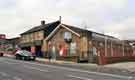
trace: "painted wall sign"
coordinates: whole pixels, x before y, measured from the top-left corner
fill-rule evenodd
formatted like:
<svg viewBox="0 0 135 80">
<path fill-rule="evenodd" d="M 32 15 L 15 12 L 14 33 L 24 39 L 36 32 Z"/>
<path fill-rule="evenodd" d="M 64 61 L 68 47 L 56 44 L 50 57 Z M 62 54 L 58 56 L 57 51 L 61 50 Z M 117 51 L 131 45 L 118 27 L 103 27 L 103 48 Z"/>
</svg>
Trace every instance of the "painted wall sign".
<svg viewBox="0 0 135 80">
<path fill-rule="evenodd" d="M 68 39 L 66 40 L 71 39 L 72 39 L 72 34 L 69 32 L 65 32 L 64 35 L 64 39 Z"/>
<path fill-rule="evenodd" d="M 121 40 L 118 40 L 118 39 L 107 36 L 98 34 L 96 33 L 92 33 L 92 37 L 97 39 L 98 38 L 109 40 L 116 41 L 120 42 L 119 41 Z"/>
<path fill-rule="evenodd" d="M 105 36 L 94 33 L 93 32 L 92 37 L 97 38 L 105 38 Z"/>
</svg>

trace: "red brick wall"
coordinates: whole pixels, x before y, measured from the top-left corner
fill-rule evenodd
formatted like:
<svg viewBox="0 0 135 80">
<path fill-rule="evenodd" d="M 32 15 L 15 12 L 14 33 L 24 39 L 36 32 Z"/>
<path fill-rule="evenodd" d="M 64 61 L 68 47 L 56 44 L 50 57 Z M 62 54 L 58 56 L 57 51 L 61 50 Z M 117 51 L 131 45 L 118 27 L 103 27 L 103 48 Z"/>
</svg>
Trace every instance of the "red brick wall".
<svg viewBox="0 0 135 80">
<path fill-rule="evenodd" d="M 98 60 L 98 64 L 102 64 L 102 65 L 116 62 L 124 61 L 128 61 L 135 60 L 135 55 L 133 55 L 133 51 L 132 47 L 127 44 L 124 45 L 124 56 L 123 53 L 123 45 L 121 43 L 117 43 L 113 42 L 113 44 L 110 43 L 112 42 L 107 42 L 106 49 L 107 47 L 107 51 L 106 52 L 107 52 L 105 56 L 105 43 L 103 46 L 101 46 L 98 44 L 102 42 L 100 41 L 95 41 L 97 40 L 93 41 L 93 45 L 96 46 L 97 50 L 97 52 L 100 52 L 100 56 L 97 56 Z M 104 43 L 103 41 L 102 43 Z M 110 46 L 112 45 L 112 47 Z"/>
<path fill-rule="evenodd" d="M 55 46 L 58 51 L 61 44 L 61 47 L 69 48 L 69 44 L 65 42 L 64 37 L 64 32 L 69 31 L 67 30 L 66 29 L 61 27 L 58 31 L 59 32 L 54 33 L 56 34 L 47 42 L 51 42 L 52 45 L 56 45 Z M 80 38 L 74 34 L 72 32 L 72 41 L 76 42 L 77 48 L 76 54 L 73 56 L 79 56 L 80 54 L 79 55 L 80 51 Z M 57 54 L 59 54 L 58 52 Z"/>
</svg>

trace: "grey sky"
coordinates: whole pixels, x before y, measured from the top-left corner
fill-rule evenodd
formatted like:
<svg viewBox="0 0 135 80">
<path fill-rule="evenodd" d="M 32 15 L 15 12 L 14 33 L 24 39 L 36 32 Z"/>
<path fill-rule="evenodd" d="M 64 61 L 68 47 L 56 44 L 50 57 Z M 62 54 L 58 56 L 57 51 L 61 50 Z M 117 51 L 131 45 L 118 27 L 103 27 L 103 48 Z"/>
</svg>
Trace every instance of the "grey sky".
<svg viewBox="0 0 135 80">
<path fill-rule="evenodd" d="M 83 28 L 86 24 L 88 28 L 88 29 L 103 33 L 115 36 L 119 38 L 130 39 L 135 39 L 135 32 L 134 34 L 135 28 L 135 9 L 134 11 L 135 4 L 134 6 L 135 2 L 134 0 L 0 0 L 0 33 L 4 33 L 7 34 L 8 38 L 19 36 L 19 34 L 33 27 L 34 26 L 39 25 L 41 20 L 45 19 L 47 23 L 48 22 L 58 20 L 59 15 L 60 16 L 62 16 L 62 22 L 66 24 L 74 25 Z"/>
</svg>

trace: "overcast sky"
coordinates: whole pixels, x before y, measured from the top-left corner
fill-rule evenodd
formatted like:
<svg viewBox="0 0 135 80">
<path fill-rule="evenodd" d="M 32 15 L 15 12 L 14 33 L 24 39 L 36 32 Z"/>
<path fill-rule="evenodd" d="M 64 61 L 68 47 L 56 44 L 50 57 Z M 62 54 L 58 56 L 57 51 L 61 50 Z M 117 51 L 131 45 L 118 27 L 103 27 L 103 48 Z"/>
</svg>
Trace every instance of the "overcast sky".
<svg viewBox="0 0 135 80">
<path fill-rule="evenodd" d="M 75 26 L 84 28 L 84 26 L 87 26 L 88 29 L 102 33 L 108 34 L 123 39 L 135 39 L 135 0 L 0 0 L 0 33 L 4 33 L 6 34 L 8 38 L 19 36 L 19 34 L 33 27 L 33 26 L 40 25 L 40 21 L 44 19 L 46 22 L 46 23 L 58 20 L 59 16 L 62 16 L 62 22 L 66 24 L 75 25 Z"/>
</svg>

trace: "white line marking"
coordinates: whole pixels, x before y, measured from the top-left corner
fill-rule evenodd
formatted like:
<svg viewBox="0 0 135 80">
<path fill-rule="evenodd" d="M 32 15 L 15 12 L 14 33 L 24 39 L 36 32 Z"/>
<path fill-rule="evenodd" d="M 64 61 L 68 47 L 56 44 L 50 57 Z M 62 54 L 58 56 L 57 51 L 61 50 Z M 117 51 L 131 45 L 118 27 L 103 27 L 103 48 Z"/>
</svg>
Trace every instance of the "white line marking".
<svg viewBox="0 0 135 80">
<path fill-rule="evenodd" d="M 0 60 L 0 62 L 8 64 L 20 64 L 18 63 L 17 63 L 5 60 Z"/>
<path fill-rule="evenodd" d="M 70 68 L 58 66 L 56 66 L 52 65 L 54 66 L 50 65 L 40 64 L 34 63 L 26 62 L 24 63 L 31 64 L 41 66 L 45 66 L 50 68 L 54 68 L 66 70 L 71 71 L 77 72 L 81 72 L 86 73 L 99 75 L 103 76 L 107 76 L 117 78 L 129 79 L 131 76 L 125 76 L 112 74 L 106 73 L 96 72 L 92 72 L 83 70 Z"/>
<path fill-rule="evenodd" d="M 21 78 L 16 76 L 12 78 L 15 80 L 24 80 Z"/>
<path fill-rule="evenodd" d="M 10 76 L 8 74 L 4 72 L 0 72 L 0 76 L 1 75 L 4 77 Z"/>
<path fill-rule="evenodd" d="M 3 63 L 10 64 L 19 64 L 17 63 L 16 63 L 4 61 Z"/>
<path fill-rule="evenodd" d="M 51 71 L 45 70 L 44 70 L 34 67 L 24 65 L 25 68 L 36 70 L 43 72 L 49 72 Z"/>
<path fill-rule="evenodd" d="M 128 80 L 131 80 L 135 79 L 134 77 L 130 76 Z"/>
<path fill-rule="evenodd" d="M 69 77 L 78 79 L 85 80 L 92 80 L 94 79 L 84 78 L 86 77 L 81 77 L 70 75 L 67 76 Z"/>
<path fill-rule="evenodd" d="M 116 78 L 120 78 L 127 79 L 127 80 L 131 78 L 131 76 L 128 76 L 118 75 L 106 73 L 98 72 L 90 71 L 92 72 L 84 70 L 76 69 L 65 67 L 57 66 L 44 64 L 34 63 L 26 62 L 22 61 L 18 61 L 12 60 L 13 61 L 22 63 L 23 62 L 24 63 L 36 65 L 41 66 L 45 66 L 50 68 L 54 68 L 66 70 L 71 71 L 77 72 L 81 72 L 86 73 L 99 75 L 104 76 L 112 77 Z"/>
</svg>

